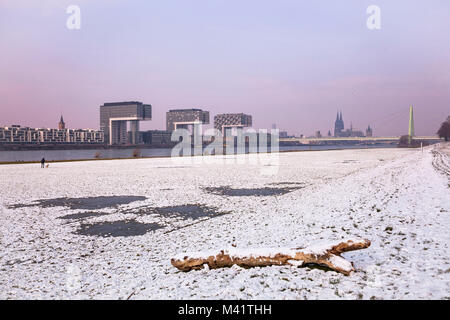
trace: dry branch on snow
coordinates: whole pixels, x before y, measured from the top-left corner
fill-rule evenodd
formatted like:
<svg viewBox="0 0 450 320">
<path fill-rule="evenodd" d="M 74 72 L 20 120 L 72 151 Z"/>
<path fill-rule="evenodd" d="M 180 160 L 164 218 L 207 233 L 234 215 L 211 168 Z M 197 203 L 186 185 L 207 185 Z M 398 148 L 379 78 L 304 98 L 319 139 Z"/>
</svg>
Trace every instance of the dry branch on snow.
<svg viewBox="0 0 450 320">
<path fill-rule="evenodd" d="M 369 247 L 371 242 L 366 239 L 352 240 L 342 241 L 325 245 L 313 246 L 302 248 L 287 249 L 279 248 L 257 249 L 242 249 L 232 248 L 227 250 L 223 250 L 218 253 L 209 252 L 189 254 L 184 254 L 171 260 L 172 265 L 182 271 L 186 271 L 202 269 L 206 264 L 212 269 L 237 265 L 245 268 L 278 265 L 288 265 L 303 266 L 307 264 L 315 264 L 322 265 L 348 276 L 354 269 L 352 264 L 339 255 L 344 252 L 362 249 Z"/>
</svg>

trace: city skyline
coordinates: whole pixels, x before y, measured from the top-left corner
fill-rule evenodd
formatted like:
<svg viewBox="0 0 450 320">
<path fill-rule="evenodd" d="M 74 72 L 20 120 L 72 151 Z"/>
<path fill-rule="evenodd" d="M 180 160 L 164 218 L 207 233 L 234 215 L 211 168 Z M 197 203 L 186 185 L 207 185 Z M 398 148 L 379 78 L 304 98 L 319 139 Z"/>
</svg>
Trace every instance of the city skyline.
<svg viewBox="0 0 450 320">
<path fill-rule="evenodd" d="M 64 117 L 62 113 L 59 117 L 60 121 L 56 124 L 58 125 L 42 126 L 25 125 L 20 123 L 2 124 L 0 122 L 0 128 L 5 127 L 24 127 L 34 129 L 47 129 L 51 130 L 55 129 L 62 130 L 93 130 L 104 131 L 101 124 L 98 128 L 78 127 L 66 127 L 66 123 L 63 119 Z M 269 131 L 272 129 L 278 129 L 280 133 L 283 132 L 292 136 L 307 136 L 314 137 L 314 134 L 292 134 L 286 130 L 278 127 L 276 123 L 272 123 L 270 128 L 255 128 L 258 129 L 264 129 Z M 347 127 L 343 122 L 339 130 L 360 130 L 364 131 L 369 129 L 372 133 L 373 127 L 370 123 L 366 128 L 355 128 L 352 121 Z M 223 113 L 214 115 L 214 118 L 219 117 L 227 116 L 238 117 L 236 116 L 250 117 L 249 123 L 251 124 L 251 120 L 252 116 L 241 113 Z M 328 130 L 329 135 L 336 137 L 337 117 L 332 129 Z M 186 110 L 202 110 L 197 108 L 193 108 L 189 109 L 177 109 L 166 111 L 166 127 L 165 129 L 170 131 L 167 127 L 167 114 L 173 111 Z M 215 121 L 211 123 L 207 122 L 202 124 L 203 128 L 216 128 L 215 120 Z M 125 101 L 123 102 L 111 102 L 105 103 L 105 105 L 112 104 L 117 104 L 119 105 L 133 103 L 130 101 Z M 132 131 L 132 125 L 127 123 L 127 132 Z M 341 122 L 342 120 L 342 110 L 337 112 Z M 154 128 L 151 130 L 160 130 L 164 131 L 164 128 Z M 429 136 L 435 136 L 438 134 L 434 133 Z M 248 125 L 244 126 L 245 127 L 255 127 Z M 322 130 L 316 130 L 316 134 Z M 408 109 L 410 113 L 411 105 Z M 397 117 L 401 113 L 397 113 Z M 146 120 L 152 120 L 151 118 Z"/>
<path fill-rule="evenodd" d="M 70 128 L 98 128 L 98 106 L 108 101 L 147 101 L 154 109 L 152 121 L 142 125 L 142 129 L 164 129 L 165 115 L 169 109 L 201 108 L 214 114 L 243 112 L 252 115 L 254 128 L 270 128 L 273 122 L 280 129 L 296 135 L 333 131 L 336 110 L 342 110 L 348 123 L 363 131 L 370 124 L 377 136 L 407 135 L 409 106 L 414 105 L 416 135 L 433 135 L 448 115 L 450 96 L 447 89 L 450 85 L 450 45 L 444 40 L 450 24 L 445 14 L 450 5 L 437 1 L 423 3 L 416 1 L 377 1 L 382 13 L 382 26 L 380 30 L 367 30 L 366 25 L 368 1 L 350 1 L 344 6 L 328 1 L 312 4 L 290 1 L 274 4 L 268 1 L 237 3 L 218 1 L 155 3 L 125 1 L 43 1 L 39 3 L 5 0 L 0 5 L 0 35 L 3 40 L 0 81 L 1 126 L 16 124 L 33 127 L 55 127 L 61 113 Z M 81 30 L 68 30 L 66 8 L 71 4 L 81 6 Z M 116 23 L 124 19 L 132 19 L 133 23 Z"/>
</svg>

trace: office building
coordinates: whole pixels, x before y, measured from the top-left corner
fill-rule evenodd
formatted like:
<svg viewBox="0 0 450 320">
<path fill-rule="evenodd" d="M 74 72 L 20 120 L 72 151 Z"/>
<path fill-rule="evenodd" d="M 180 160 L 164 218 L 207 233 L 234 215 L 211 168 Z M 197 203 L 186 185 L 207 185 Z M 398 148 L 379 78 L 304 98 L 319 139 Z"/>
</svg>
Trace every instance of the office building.
<svg viewBox="0 0 450 320">
<path fill-rule="evenodd" d="M 179 128 L 187 128 L 191 127 L 195 124 L 209 124 L 209 111 L 204 111 L 200 109 L 171 109 L 166 114 L 166 131 L 173 131 Z"/>
<path fill-rule="evenodd" d="M 214 117 L 214 128 L 221 131 L 223 134 L 226 128 L 235 128 L 252 127 L 252 116 L 242 113 L 236 113 L 232 114 L 230 113 L 228 114 L 219 114 Z"/>
<path fill-rule="evenodd" d="M 152 109 L 151 105 L 136 101 L 128 101 L 126 102 L 120 102 L 106 103 L 100 107 L 100 128 L 104 133 L 106 142 L 111 145 L 120 144 L 139 144 L 139 122 L 153 119 L 152 118 Z M 130 139 L 128 139 L 127 128 L 127 123 L 130 122 Z"/>
</svg>

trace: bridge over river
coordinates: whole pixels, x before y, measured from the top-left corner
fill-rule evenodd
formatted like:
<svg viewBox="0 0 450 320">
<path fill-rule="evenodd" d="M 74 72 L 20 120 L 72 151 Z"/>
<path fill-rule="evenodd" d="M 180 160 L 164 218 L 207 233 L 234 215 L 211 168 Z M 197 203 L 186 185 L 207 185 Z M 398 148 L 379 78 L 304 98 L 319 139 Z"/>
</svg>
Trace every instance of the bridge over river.
<svg viewBox="0 0 450 320">
<path fill-rule="evenodd" d="M 310 138 L 298 138 L 280 138 L 279 140 L 280 144 L 285 145 L 304 144 L 308 145 L 309 144 L 375 144 L 398 143 L 400 138 L 401 137 L 332 137 Z M 418 136 L 411 138 L 414 140 L 421 141 L 425 142 L 429 144 L 435 143 L 443 141 L 436 136 Z"/>
</svg>

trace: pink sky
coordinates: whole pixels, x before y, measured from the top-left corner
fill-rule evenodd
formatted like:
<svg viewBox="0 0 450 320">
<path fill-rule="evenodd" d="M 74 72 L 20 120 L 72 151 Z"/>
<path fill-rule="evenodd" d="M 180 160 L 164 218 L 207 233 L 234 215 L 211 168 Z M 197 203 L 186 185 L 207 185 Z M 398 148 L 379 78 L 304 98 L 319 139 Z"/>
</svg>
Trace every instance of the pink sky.
<svg viewBox="0 0 450 320">
<path fill-rule="evenodd" d="M 0 125 L 18 124 L 35 127 L 56 127 L 61 113 L 70 128 L 99 128 L 98 106 L 105 102 L 135 100 L 153 104 L 153 119 L 141 128 L 165 129 L 165 112 L 170 109 L 199 107 L 211 111 L 211 121 L 216 113 L 241 112 L 252 114 L 255 128 L 270 128 L 273 123 L 292 134 L 312 134 L 318 129 L 324 134 L 333 127 L 337 109 L 342 110 L 346 127 L 365 129 L 370 123 L 377 136 L 398 135 L 407 133 L 409 105 L 415 106 L 416 135 L 431 135 L 450 113 L 450 44 L 448 40 L 450 3 L 442 1 L 376 1 L 382 11 L 382 30 L 371 31 L 366 28 L 366 8 L 372 1 L 349 0 L 343 5 L 334 1 L 303 2 L 299 1 L 221 1 L 217 0 L 153 2 L 145 1 L 21 1 L 3 0 L 0 4 Z M 79 4 L 82 14 L 81 30 L 67 30 L 65 9 L 70 4 Z"/>
</svg>

